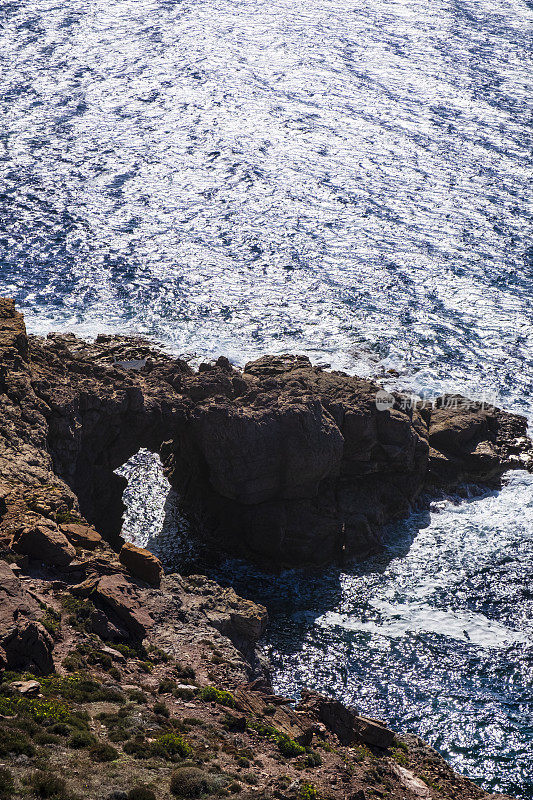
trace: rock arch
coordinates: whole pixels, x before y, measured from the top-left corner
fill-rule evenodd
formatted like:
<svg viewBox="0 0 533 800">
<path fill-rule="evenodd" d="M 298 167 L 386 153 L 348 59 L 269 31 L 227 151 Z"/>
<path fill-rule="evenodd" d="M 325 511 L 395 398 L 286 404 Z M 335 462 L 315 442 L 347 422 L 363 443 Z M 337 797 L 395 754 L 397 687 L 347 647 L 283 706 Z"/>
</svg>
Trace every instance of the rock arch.
<svg viewBox="0 0 533 800">
<path fill-rule="evenodd" d="M 439 486 L 448 488 L 466 480 L 497 481 L 504 470 L 515 467 L 533 468 L 533 452 L 524 418 L 459 398 L 440 398 L 430 409 L 411 404 L 398 394 L 387 409 L 376 403 L 378 384 L 314 366 L 303 356 L 269 356 L 236 371 L 224 357 L 194 372 L 185 361 L 170 357 L 143 340 L 101 335 L 91 344 L 66 334 L 27 338 L 22 317 L 9 300 L 0 301 L 0 335 L 3 436 L 0 442 L 0 461 L 9 485 L 17 480 L 39 489 L 51 483 L 60 492 L 60 514 L 78 511 L 110 540 L 119 535 L 122 517 L 124 480 L 113 472 L 142 447 L 159 452 L 169 479 L 182 495 L 185 512 L 204 518 L 206 531 L 217 536 L 222 545 L 276 564 L 322 563 L 342 553 L 364 553 L 377 545 L 382 525 L 406 514 L 421 491 Z"/>
</svg>

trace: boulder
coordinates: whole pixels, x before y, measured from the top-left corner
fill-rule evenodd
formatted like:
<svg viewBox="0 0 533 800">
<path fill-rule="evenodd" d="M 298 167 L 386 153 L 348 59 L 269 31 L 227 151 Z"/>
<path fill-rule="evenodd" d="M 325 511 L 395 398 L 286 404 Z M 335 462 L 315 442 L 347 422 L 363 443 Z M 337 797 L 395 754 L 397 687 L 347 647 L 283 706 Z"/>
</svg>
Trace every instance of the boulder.
<svg viewBox="0 0 533 800">
<path fill-rule="evenodd" d="M 0 643 L 6 655 L 8 665 L 12 668 L 19 670 L 26 669 L 45 674 L 51 673 L 54 669 L 52 654 L 54 644 L 51 636 L 38 621 L 27 620 L 15 625 Z"/>
<path fill-rule="evenodd" d="M 241 597 L 231 587 L 223 588 L 205 576 L 193 575 L 182 580 L 187 593 L 183 599 L 186 608 L 199 608 L 212 626 L 230 639 L 240 649 L 258 641 L 265 631 L 268 621 L 268 616 L 266 607 Z"/>
<path fill-rule="evenodd" d="M 96 634 L 105 641 L 122 641 L 129 638 L 128 632 L 123 628 L 113 623 L 101 609 L 96 608 L 90 615 L 87 624 L 92 633 Z"/>
<path fill-rule="evenodd" d="M 97 598 L 104 606 L 114 612 L 130 633 L 137 638 L 144 638 L 147 631 L 153 626 L 153 619 L 143 608 L 138 589 L 134 586 L 122 575 L 116 574 L 102 577 L 98 583 L 93 597 Z"/>
<path fill-rule="evenodd" d="M 83 524 L 72 523 L 60 526 L 62 531 L 74 547 L 78 547 L 89 550 L 95 550 L 102 542 L 102 538 L 98 532 L 91 526 Z"/>
<path fill-rule="evenodd" d="M 123 654 L 116 650 L 107 646 L 103 646 L 100 651 L 111 657 L 113 661 L 117 661 L 120 663 L 126 663 L 126 658 Z"/>
<path fill-rule="evenodd" d="M 23 528 L 16 536 L 13 542 L 13 549 L 43 563 L 60 567 L 68 565 L 76 556 L 75 549 L 58 527 L 52 524 L 40 524 Z"/>
<path fill-rule="evenodd" d="M 307 690 L 303 690 L 300 703 L 297 708 L 323 723 L 329 731 L 335 734 L 343 745 L 350 745 L 356 739 L 354 724 L 357 715 L 354 710 L 346 707 L 339 701 L 331 697 Z"/>
<path fill-rule="evenodd" d="M 356 739 L 368 745 L 382 749 L 387 749 L 393 744 L 395 737 L 395 733 L 386 727 L 381 721 L 359 716 L 354 716 L 354 731 Z"/>
<path fill-rule="evenodd" d="M 120 561 L 132 575 L 155 587 L 159 587 L 161 583 L 161 579 L 164 573 L 161 563 L 152 553 L 145 549 L 126 542 L 121 548 L 119 556 Z"/>
<path fill-rule="evenodd" d="M 15 681 L 9 684 L 10 689 L 15 692 L 22 695 L 27 696 L 37 696 L 40 692 L 41 688 L 41 684 L 37 681 L 33 680 L 28 680 L 26 681 Z"/>
<path fill-rule="evenodd" d="M 53 669 L 52 651 L 53 647 L 53 640 L 38 620 L 42 613 L 37 602 L 26 590 L 19 579 L 5 562 L 0 561 L 0 654 L 3 665 L 13 669 L 26 669 L 46 673 Z"/>
<path fill-rule="evenodd" d="M 304 690 L 299 704 L 297 708 L 323 723 L 328 729 L 338 737 L 342 745 L 349 745 L 356 741 L 383 749 L 390 747 L 394 740 L 395 736 L 394 732 L 388 729 L 381 721 L 359 716 L 355 710 L 345 706 L 338 700 L 312 691 Z"/>
</svg>

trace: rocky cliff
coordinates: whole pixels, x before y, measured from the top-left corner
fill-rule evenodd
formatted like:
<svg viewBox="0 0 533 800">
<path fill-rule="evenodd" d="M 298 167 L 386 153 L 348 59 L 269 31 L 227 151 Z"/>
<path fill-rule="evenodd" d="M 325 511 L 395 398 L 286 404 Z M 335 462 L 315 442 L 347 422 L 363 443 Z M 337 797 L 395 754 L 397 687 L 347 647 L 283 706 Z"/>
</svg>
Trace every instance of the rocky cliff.
<svg viewBox="0 0 533 800">
<path fill-rule="evenodd" d="M 507 468 L 533 468 L 533 450 L 522 418 L 458 398 L 441 398 L 429 409 L 398 395 L 376 405 L 377 384 L 313 367 L 305 357 L 264 357 L 238 372 L 223 358 L 194 372 L 185 361 L 169 357 L 146 342 L 120 337 L 99 337 L 91 344 L 69 335 L 27 337 L 23 319 L 9 299 L 0 299 L 0 762 L 0 798 L 19 796 L 131 800 L 224 795 L 297 800 L 440 797 L 474 799 L 488 795 L 454 772 L 417 737 L 403 737 L 328 698 L 307 694 L 298 708 L 270 692 L 267 669 L 255 647 L 267 624 L 266 610 L 201 576 L 165 576 L 155 556 L 120 540 L 124 480 L 113 472 L 142 447 L 161 453 L 167 475 L 180 492 L 184 513 L 195 519 L 199 534 L 213 536 L 226 546 L 268 561 L 272 565 L 313 563 L 378 547 L 382 525 L 405 514 L 420 492 L 471 480 L 496 482 Z"/>
<path fill-rule="evenodd" d="M 78 512 L 109 540 L 120 535 L 125 480 L 113 472 L 142 447 L 160 452 L 168 477 L 179 491 L 184 509 L 205 535 L 216 536 L 222 544 L 278 565 L 324 562 L 343 553 L 364 553 L 378 544 L 383 525 L 406 514 L 421 491 L 472 481 L 495 482 L 510 467 L 533 469 L 533 453 L 525 419 L 457 397 L 439 397 L 431 407 L 409 402 L 405 396 L 395 395 L 384 410 L 376 400 L 380 387 L 373 382 L 313 367 L 307 358 L 296 356 L 265 357 L 237 371 L 223 357 L 194 373 L 186 362 L 168 356 L 137 340 L 100 336 L 91 345 L 70 335 L 50 335 L 45 339 L 26 336 L 23 320 L 8 299 L 0 303 L 2 421 L 0 451 L 5 508 L 15 505 L 22 486 L 35 511 L 47 503 L 49 523 Z M 9 528 L 9 512 L 0 530 L 6 535 L 21 535 Z"/>
</svg>

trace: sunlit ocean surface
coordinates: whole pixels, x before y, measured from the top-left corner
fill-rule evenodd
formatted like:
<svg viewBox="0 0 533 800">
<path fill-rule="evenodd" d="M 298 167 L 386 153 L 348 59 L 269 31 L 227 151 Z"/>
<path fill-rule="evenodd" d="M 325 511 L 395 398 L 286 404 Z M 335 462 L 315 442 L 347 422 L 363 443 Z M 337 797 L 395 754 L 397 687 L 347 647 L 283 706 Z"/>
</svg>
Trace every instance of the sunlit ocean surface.
<svg viewBox="0 0 533 800">
<path fill-rule="evenodd" d="M 316 361 L 359 374 L 400 373 L 393 384 L 431 393 L 448 389 L 491 398 L 532 418 L 533 371 L 532 98 L 533 3 L 526 0 L 232 0 L 68 0 L 0 1 L 0 293 L 14 296 L 32 331 L 71 330 L 86 336 L 115 331 L 149 335 L 173 351 L 203 358 L 225 354 L 238 364 L 266 352 L 304 352 Z M 127 534 L 154 547 L 167 563 L 181 569 L 199 562 L 244 593 L 267 600 L 273 620 L 265 646 L 275 667 L 275 686 L 295 696 L 303 684 L 331 690 L 402 729 L 418 732 L 436 745 L 456 767 L 488 786 L 532 800 L 533 730 L 531 615 L 533 599 L 533 481 L 522 473 L 514 473 L 501 493 L 435 502 L 434 508 L 390 532 L 391 547 L 381 559 L 322 574 L 288 574 L 274 580 L 235 562 L 216 564 L 190 537 L 153 457 L 143 453 L 129 466 Z"/>
</svg>

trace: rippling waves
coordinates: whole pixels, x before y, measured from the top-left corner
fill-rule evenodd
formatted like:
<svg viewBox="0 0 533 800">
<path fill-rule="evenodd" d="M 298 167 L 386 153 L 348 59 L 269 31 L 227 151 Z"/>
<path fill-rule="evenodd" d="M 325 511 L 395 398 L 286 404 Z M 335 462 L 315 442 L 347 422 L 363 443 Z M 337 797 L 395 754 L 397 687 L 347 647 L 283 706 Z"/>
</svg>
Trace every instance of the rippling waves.
<svg viewBox="0 0 533 800">
<path fill-rule="evenodd" d="M 267 605 L 271 622 L 264 650 L 274 667 L 274 686 L 282 693 L 296 698 L 303 686 L 333 693 L 370 715 L 387 720 L 397 730 L 416 732 L 438 749 L 456 769 L 492 791 L 504 791 L 526 800 L 533 798 L 533 630 L 533 476 L 523 472 L 510 473 L 501 492 L 472 490 L 468 494 L 432 502 L 429 509 L 390 529 L 385 553 L 364 562 L 320 572 L 290 571 L 274 577 L 231 558 L 220 565 L 220 555 L 191 536 L 187 525 L 178 513 L 177 498 L 163 475 L 159 458 L 143 450 L 120 470 L 130 481 L 125 496 L 128 509 L 123 530 L 126 538 L 155 552 L 168 570 L 206 573 Z"/>
<path fill-rule="evenodd" d="M 527 0 L 244 0 L 13 0 L 0 2 L 0 292 L 14 295 L 32 331 L 73 330 L 87 336 L 103 330 L 146 334 L 162 340 L 171 350 L 206 356 L 225 354 L 239 363 L 264 352 L 296 351 L 362 375 L 397 368 L 397 384 L 429 392 L 453 388 L 477 396 L 498 393 L 502 405 L 530 415 L 533 386 L 533 246 L 531 236 L 531 69 L 533 4 Z M 413 541 L 412 522 L 390 534 L 396 544 L 385 559 L 318 576 L 284 575 L 276 585 L 283 602 L 269 596 L 267 578 L 231 563 L 225 577 L 268 599 L 274 617 L 268 645 L 280 689 L 295 693 L 304 682 L 333 689 L 362 707 L 429 738 L 460 768 L 487 784 L 531 798 L 531 669 L 532 481 L 515 475 L 501 494 L 440 507 Z M 179 566 L 186 556 L 174 542 L 181 527 L 156 464 L 145 454 L 132 466 L 129 529 Z M 152 497 L 148 516 L 135 507 L 135 486 Z"/>
<path fill-rule="evenodd" d="M 0 283 L 28 312 L 32 329 L 129 330 L 159 337 L 176 349 L 244 358 L 267 351 L 299 350 L 348 369 L 364 370 L 359 355 L 369 349 L 384 365 L 403 368 L 410 383 L 497 389 L 507 401 L 524 408 L 533 382 L 533 255 L 528 187 L 531 172 L 531 27 L 533 7 L 524 0 L 423 0 L 395 1 L 193 0 L 1 1 L 2 209 L 4 224 Z"/>
</svg>

